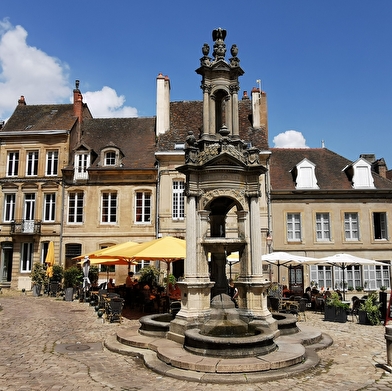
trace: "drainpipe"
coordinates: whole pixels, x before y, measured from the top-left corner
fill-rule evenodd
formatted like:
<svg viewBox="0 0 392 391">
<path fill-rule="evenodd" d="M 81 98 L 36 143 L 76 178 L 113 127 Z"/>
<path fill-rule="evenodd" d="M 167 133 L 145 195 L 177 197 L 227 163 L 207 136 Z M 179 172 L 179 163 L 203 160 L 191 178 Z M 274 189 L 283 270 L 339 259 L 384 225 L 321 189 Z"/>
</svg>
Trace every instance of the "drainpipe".
<svg viewBox="0 0 392 391">
<path fill-rule="evenodd" d="M 267 168 L 267 172 L 265 176 L 265 190 L 267 202 L 267 221 L 268 231 L 271 235 L 272 233 L 272 228 L 271 209 L 270 188 L 270 166 L 269 162 L 271 154 L 267 159 L 266 162 Z"/>
<path fill-rule="evenodd" d="M 64 203 L 65 193 L 65 188 L 64 179 L 62 176 L 61 186 L 62 184 L 61 201 L 61 206 L 62 204 L 61 213 L 60 229 L 59 244 L 59 265 L 62 266 L 62 255 L 63 235 L 63 231 L 64 219 L 65 207 Z"/>
</svg>

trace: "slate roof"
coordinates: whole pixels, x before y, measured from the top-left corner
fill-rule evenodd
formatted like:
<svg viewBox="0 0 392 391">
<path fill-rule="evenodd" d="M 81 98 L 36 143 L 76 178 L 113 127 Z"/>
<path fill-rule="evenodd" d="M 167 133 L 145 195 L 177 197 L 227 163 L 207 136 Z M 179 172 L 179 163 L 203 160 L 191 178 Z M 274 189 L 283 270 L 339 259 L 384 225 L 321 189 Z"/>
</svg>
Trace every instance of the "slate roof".
<svg viewBox="0 0 392 391">
<path fill-rule="evenodd" d="M 295 183 L 292 175 L 290 171 L 305 158 L 315 164 L 315 173 L 320 190 L 353 190 L 352 185 L 346 174 L 343 170 L 345 167 L 353 162 L 325 148 L 306 148 L 302 149 L 271 148 L 272 154 L 270 158 L 270 182 L 272 191 L 287 190 L 295 190 Z M 376 189 L 392 189 L 392 181 L 382 177 L 377 174 L 372 172 Z"/>
<path fill-rule="evenodd" d="M 54 130 L 71 130 L 77 120 L 73 112 L 73 104 L 48 104 L 46 105 L 18 105 L 12 115 L 1 130 L 0 132 L 13 131 L 23 131 Z"/>
<path fill-rule="evenodd" d="M 124 168 L 141 169 L 149 169 L 154 168 L 155 160 L 155 117 L 126 118 L 92 119 L 84 120 L 82 127 L 82 135 L 81 143 L 92 149 L 99 155 L 101 150 L 109 146 L 118 147 L 124 156 L 122 160 Z M 99 157 L 92 163 L 92 167 L 96 167 L 99 162 Z"/>
<path fill-rule="evenodd" d="M 189 131 L 192 131 L 198 140 L 202 132 L 203 120 L 203 101 L 178 101 L 176 102 L 170 102 L 170 130 L 159 136 L 157 147 L 158 151 L 173 151 L 175 144 L 184 143 Z M 252 108 L 251 100 L 243 100 L 239 102 L 239 116 L 240 138 L 246 142 L 251 142 L 253 146 L 263 150 L 268 149 L 268 137 L 266 129 L 253 129 L 251 120 Z"/>
</svg>

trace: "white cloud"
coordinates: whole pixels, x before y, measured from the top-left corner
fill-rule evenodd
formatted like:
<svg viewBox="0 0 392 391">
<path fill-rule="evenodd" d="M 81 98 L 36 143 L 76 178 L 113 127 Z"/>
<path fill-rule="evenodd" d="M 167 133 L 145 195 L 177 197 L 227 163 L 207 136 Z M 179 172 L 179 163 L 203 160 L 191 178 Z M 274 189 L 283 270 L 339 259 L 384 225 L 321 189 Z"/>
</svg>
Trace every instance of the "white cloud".
<svg viewBox="0 0 392 391">
<path fill-rule="evenodd" d="M 289 130 L 287 131 L 279 134 L 273 138 L 274 147 L 279 148 L 310 148 L 306 145 L 306 141 L 302 133 L 294 130 Z"/>
<path fill-rule="evenodd" d="M 27 104 L 47 104 L 67 102 L 72 95 L 72 88 L 69 82 L 69 65 L 35 47 L 29 46 L 27 42 L 27 31 L 21 26 L 13 26 L 7 18 L 0 21 L 0 120 L 4 120 L 11 115 L 16 106 L 20 96 L 24 94 Z M 106 86 L 100 91 L 82 93 L 84 100 L 88 105 L 94 117 L 137 117 L 137 108 L 124 106 L 125 96 L 118 96 L 115 90 Z"/>
<path fill-rule="evenodd" d="M 94 118 L 134 117 L 138 117 L 137 109 L 132 107 L 127 106 L 123 106 L 126 98 L 122 95 L 118 96 L 115 90 L 107 86 L 104 86 L 101 91 L 89 92 L 82 93 L 83 97 L 83 101 L 87 104 Z"/>
<path fill-rule="evenodd" d="M 27 34 L 26 30 L 21 26 L 13 27 L 7 19 L 3 19 L 0 23 L 0 88 L 1 92 L 0 99 L 0 117 L 10 113 L 16 106 L 20 95 L 24 95 L 28 104 L 33 104 L 54 103 L 64 99 L 70 95 L 71 91 L 67 81 L 68 66 L 57 59 L 48 55 L 42 51 L 35 47 L 28 46 L 26 42 Z"/>
</svg>

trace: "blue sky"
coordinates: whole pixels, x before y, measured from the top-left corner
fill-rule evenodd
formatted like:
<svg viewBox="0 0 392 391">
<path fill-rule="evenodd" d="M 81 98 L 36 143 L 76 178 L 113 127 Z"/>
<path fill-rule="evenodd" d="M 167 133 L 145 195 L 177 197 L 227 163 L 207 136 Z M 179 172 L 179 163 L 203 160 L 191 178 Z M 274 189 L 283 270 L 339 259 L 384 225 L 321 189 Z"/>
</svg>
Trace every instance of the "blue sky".
<svg viewBox="0 0 392 391">
<path fill-rule="evenodd" d="M 159 73 L 169 76 L 171 83 L 171 100 L 201 100 L 200 78 L 194 71 L 199 67 L 202 47 L 205 42 L 212 46 L 212 30 L 220 26 L 227 30 L 226 43 L 229 49 L 234 42 L 239 48 L 240 65 L 246 73 L 240 79 L 241 93 L 257 86 L 256 80 L 260 78 L 268 99 L 270 146 L 297 146 L 320 147 L 323 139 L 326 147 L 354 161 L 363 153 L 374 153 L 377 158 L 385 157 L 388 168 L 392 169 L 392 0 L 367 1 L 359 0 L 281 0 L 213 1 L 201 0 L 197 2 L 172 0 L 166 2 L 146 0 L 142 2 L 88 0 L 63 2 L 39 0 L 2 0 L 0 11 L 0 119 L 8 119 L 20 95 L 24 95 L 28 104 L 69 103 L 75 79 L 80 79 L 80 89 L 94 116 L 155 116 L 156 92 L 156 78 Z"/>
</svg>

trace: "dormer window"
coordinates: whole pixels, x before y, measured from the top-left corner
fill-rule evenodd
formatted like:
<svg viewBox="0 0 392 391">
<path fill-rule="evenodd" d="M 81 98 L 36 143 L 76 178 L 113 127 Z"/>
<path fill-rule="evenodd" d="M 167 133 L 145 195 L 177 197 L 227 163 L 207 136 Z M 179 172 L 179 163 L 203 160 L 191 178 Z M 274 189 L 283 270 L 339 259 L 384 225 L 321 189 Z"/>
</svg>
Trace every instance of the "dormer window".
<svg viewBox="0 0 392 391">
<path fill-rule="evenodd" d="M 111 147 L 107 147 L 100 151 L 100 161 L 99 165 L 105 167 L 120 167 L 121 165 L 121 160 L 123 156 L 119 149 L 116 148 L 112 146 Z"/>
<path fill-rule="evenodd" d="M 345 167 L 342 171 L 345 171 L 352 183 L 353 188 L 357 189 L 370 188 L 374 188 L 374 182 L 373 177 L 371 171 L 371 164 L 366 160 L 362 158 L 350 165 Z"/>
<path fill-rule="evenodd" d="M 312 162 L 305 158 L 305 159 L 300 162 L 292 171 L 293 177 L 295 184 L 296 189 L 320 189 L 317 183 L 317 179 L 315 173 L 315 166 Z"/>
<path fill-rule="evenodd" d="M 85 152 L 78 152 L 75 154 L 74 171 L 74 180 L 87 180 L 88 178 L 88 173 L 87 169 L 89 168 L 90 164 L 90 156 L 87 152 L 83 151 Z"/>
</svg>

